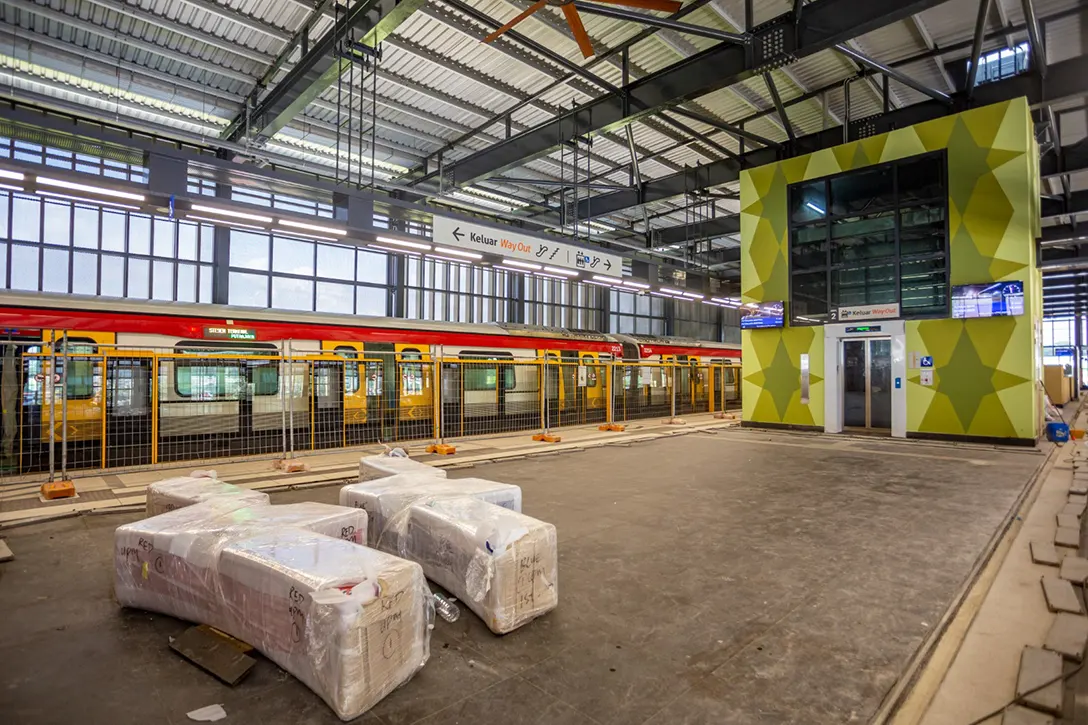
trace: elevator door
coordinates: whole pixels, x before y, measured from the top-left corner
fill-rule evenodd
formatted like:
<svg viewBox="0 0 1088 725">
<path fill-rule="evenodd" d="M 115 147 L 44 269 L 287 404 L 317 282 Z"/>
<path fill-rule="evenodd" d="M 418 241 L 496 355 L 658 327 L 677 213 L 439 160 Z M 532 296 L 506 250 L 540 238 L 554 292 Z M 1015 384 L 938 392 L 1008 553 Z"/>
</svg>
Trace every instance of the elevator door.
<svg viewBox="0 0 1088 725">
<path fill-rule="evenodd" d="M 891 340 L 886 338 L 868 338 L 866 339 L 844 340 L 842 344 L 843 396 L 843 424 L 845 428 L 891 429 Z"/>
</svg>

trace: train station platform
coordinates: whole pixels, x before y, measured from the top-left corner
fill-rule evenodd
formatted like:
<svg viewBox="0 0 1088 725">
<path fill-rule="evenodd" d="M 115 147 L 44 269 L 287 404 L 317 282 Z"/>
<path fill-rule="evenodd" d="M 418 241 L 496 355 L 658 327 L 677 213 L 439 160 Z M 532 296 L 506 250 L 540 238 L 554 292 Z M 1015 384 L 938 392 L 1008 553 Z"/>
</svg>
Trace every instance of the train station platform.
<svg viewBox="0 0 1088 725">
<path fill-rule="evenodd" d="M 36 479 L 0 486 L 0 528 L 17 523 L 127 507 L 142 507 L 145 502 L 145 490 L 150 483 L 174 476 L 188 475 L 193 470 L 214 469 L 221 480 L 251 489 L 268 490 L 327 485 L 357 478 L 359 457 L 384 450 L 382 444 L 316 453 L 300 452 L 295 457 L 306 467 L 300 472 L 287 472 L 275 468 L 271 458 L 256 458 L 195 463 L 188 462 L 131 472 L 79 475 L 73 478 L 78 497 L 45 501 L 40 495 L 40 482 Z M 554 444 L 534 441 L 530 432 L 456 439 L 456 455 L 444 456 L 426 453 L 430 441 L 394 445 L 403 447 L 414 458 L 441 467 L 461 467 L 514 457 L 545 455 L 602 445 L 639 443 L 666 435 L 675 435 L 736 425 L 740 423 L 732 413 L 721 419 L 713 414 L 696 414 L 683 417 L 683 425 L 672 425 L 656 418 L 628 423 L 622 432 L 601 432 L 597 425 L 571 426 L 553 431 L 562 439 Z"/>
<path fill-rule="evenodd" d="M 1012 561 L 1018 524 L 1060 458 L 1051 445 L 1030 449 L 769 431 L 692 419 L 682 430 L 650 425 L 618 434 L 565 432 L 564 442 L 528 452 L 525 439 L 483 442 L 444 461 L 451 477 L 479 476 L 522 486 L 525 513 L 555 524 L 559 535 L 560 603 L 556 610 L 513 633 L 497 638 L 467 610 L 456 623 L 435 622 L 430 661 L 410 682 L 383 700 L 358 722 L 391 725 L 466 723 L 630 724 L 835 723 L 871 721 L 918 683 L 953 632 L 950 623 L 975 595 L 988 563 Z M 230 722 L 336 723 L 336 716 L 303 685 L 263 658 L 244 682 L 230 689 L 169 651 L 168 641 L 190 625 L 170 617 L 119 608 L 112 596 L 113 529 L 143 514 L 123 510 L 12 527 L 2 533 L 18 557 L 1 568 L 0 607 L 6 621 L 0 639 L 0 709 L 22 723 L 48 702 L 55 722 L 185 723 L 187 711 L 222 703 Z M 272 502 L 336 501 L 339 488 L 300 478 L 295 489 L 272 491 Z M 351 478 L 357 453 L 323 456 L 329 478 Z M 307 476 L 326 475 L 313 458 Z M 142 484 L 132 479 L 132 499 Z"/>
</svg>

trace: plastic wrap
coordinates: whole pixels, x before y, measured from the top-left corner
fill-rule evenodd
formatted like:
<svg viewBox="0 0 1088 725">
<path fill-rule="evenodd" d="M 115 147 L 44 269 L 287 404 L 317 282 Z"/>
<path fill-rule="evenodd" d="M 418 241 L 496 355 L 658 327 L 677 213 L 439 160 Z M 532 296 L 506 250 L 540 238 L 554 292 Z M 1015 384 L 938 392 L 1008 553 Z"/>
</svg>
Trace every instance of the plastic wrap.
<svg viewBox="0 0 1088 725">
<path fill-rule="evenodd" d="M 427 577 L 452 593 L 481 618 L 494 633 L 506 633 L 555 608 L 558 602 L 557 575 L 557 536 L 553 525 L 472 497 L 451 497 L 439 496 L 417 500 L 388 521 L 378 543 L 378 548 L 419 563 Z"/>
<path fill-rule="evenodd" d="M 222 621 L 213 625 L 255 646 L 262 653 L 311 688 L 345 721 L 359 716 L 417 672 L 429 658 L 430 627 L 433 621 L 433 602 L 420 565 L 369 548 L 309 532 L 290 528 L 228 542 L 221 551 L 219 570 L 223 594 Z"/>
<path fill-rule="evenodd" d="M 221 550 L 229 542 L 273 529 L 292 527 L 362 544 L 367 540 L 367 512 L 356 509 L 312 502 L 283 505 L 236 506 L 237 498 L 224 496 L 119 527 L 115 533 L 115 594 L 122 605 L 160 612 L 198 623 L 210 623 L 220 605 L 220 595 L 216 567 Z"/>
<path fill-rule="evenodd" d="M 243 488 L 215 479 L 214 472 L 194 471 L 192 476 L 171 478 L 153 483 L 148 486 L 146 501 L 146 512 L 148 516 L 154 516 L 215 498 L 229 498 L 235 500 L 237 507 L 269 504 L 270 500 L 266 493 Z M 208 473 L 213 476 L 201 475 Z"/>
<path fill-rule="evenodd" d="M 382 454 L 361 457 L 359 465 L 359 481 L 363 482 L 380 479 L 404 473 L 421 474 L 444 479 L 446 478 L 446 471 L 412 459 L 407 457 Z"/>
<path fill-rule="evenodd" d="M 522 493 L 520 487 L 479 478 L 437 479 L 424 474 L 408 473 L 362 483 L 348 485 L 341 489 L 339 501 L 341 506 L 365 509 L 368 515 L 369 527 L 368 543 L 372 546 L 376 544 L 387 521 L 419 499 L 444 495 L 454 497 L 467 495 L 518 512 L 522 509 Z"/>
</svg>

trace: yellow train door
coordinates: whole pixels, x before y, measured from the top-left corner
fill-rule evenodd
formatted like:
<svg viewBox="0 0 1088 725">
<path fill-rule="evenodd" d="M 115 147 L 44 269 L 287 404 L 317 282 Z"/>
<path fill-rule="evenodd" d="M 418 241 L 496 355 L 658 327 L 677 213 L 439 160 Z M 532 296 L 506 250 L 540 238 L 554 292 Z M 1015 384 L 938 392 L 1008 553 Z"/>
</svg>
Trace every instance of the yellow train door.
<svg viewBox="0 0 1088 725">
<path fill-rule="evenodd" d="M 579 356 L 580 366 L 578 372 L 578 380 L 583 402 L 583 422 L 599 422 L 604 420 L 606 416 L 606 385 L 605 374 L 600 364 L 599 354 L 593 352 L 580 352 Z"/>
<path fill-rule="evenodd" d="M 394 345 L 396 366 L 397 394 L 397 438 L 412 438 L 429 437 L 433 435 L 434 417 L 434 365 L 429 347 L 418 344 L 404 344 L 398 343 Z"/>
<path fill-rule="evenodd" d="M 24 400 L 40 401 L 40 440 L 47 441 L 51 438 L 59 443 L 65 437 L 69 443 L 94 441 L 102 438 L 105 404 L 103 380 L 104 358 L 109 347 L 115 345 L 116 337 L 115 333 L 67 330 L 67 347 L 63 344 L 65 330 L 42 330 L 42 344 L 35 353 L 32 347 L 25 355 Z M 56 347 L 56 370 L 51 369 L 53 348 L 51 344 L 53 339 Z M 50 409 L 52 409 L 52 436 L 50 436 Z M 66 390 L 60 386 L 66 380 Z M 63 405 L 66 399 L 67 417 Z M 62 427 L 67 424 L 67 435 Z"/>
<path fill-rule="evenodd" d="M 313 419 L 313 440 L 315 447 L 347 446 L 349 438 L 353 440 L 357 437 L 349 435 L 350 429 L 367 424 L 368 419 L 367 390 L 369 384 L 364 344 L 354 341 L 322 340 L 321 345 L 323 360 L 312 361 L 311 408 Z"/>
</svg>

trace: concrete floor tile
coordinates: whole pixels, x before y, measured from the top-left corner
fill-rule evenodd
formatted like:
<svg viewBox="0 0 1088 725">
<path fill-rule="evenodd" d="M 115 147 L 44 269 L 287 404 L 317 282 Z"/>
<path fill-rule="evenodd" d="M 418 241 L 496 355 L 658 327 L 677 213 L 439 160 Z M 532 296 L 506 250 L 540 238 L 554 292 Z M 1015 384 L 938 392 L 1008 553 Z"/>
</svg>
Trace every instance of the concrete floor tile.
<svg viewBox="0 0 1088 725">
<path fill-rule="evenodd" d="M 1071 584 L 1067 581 L 1051 575 L 1045 575 L 1040 579 L 1048 608 L 1053 612 L 1069 612 L 1077 614 L 1084 613 L 1080 600 Z"/>
<path fill-rule="evenodd" d="M 1025 704 L 1032 708 L 1060 715 L 1062 704 L 1062 683 L 1055 679 L 1062 674 L 1062 657 L 1057 653 L 1034 647 L 1025 647 L 1021 655 L 1020 666 L 1016 689 L 1017 696 L 1022 697 Z M 1050 683 L 1039 689 L 1044 683 Z"/>
<path fill-rule="evenodd" d="M 1060 513 L 1056 515 L 1057 525 L 1059 528 L 1064 527 L 1074 529 L 1079 529 L 1080 525 L 1080 521 L 1078 517 L 1071 514 L 1064 514 Z"/>
<path fill-rule="evenodd" d="M 417 725 L 483 725 L 487 723 L 506 725 L 595 725 L 593 721 L 570 705 L 553 697 L 522 679 L 515 677 L 500 682 L 419 721 Z M 519 707 L 511 708 L 511 703 L 517 703 Z"/>
<path fill-rule="evenodd" d="M 1060 527 L 1056 529 L 1054 536 L 1054 542 L 1056 545 L 1075 549 L 1079 547 L 1080 543 L 1080 528 Z"/>
<path fill-rule="evenodd" d="M 1080 615 L 1062 612 L 1057 614 L 1048 632 L 1043 647 L 1048 650 L 1057 652 L 1067 659 L 1077 662 L 1081 661 L 1088 643 L 1088 618 Z"/>
<path fill-rule="evenodd" d="M 1060 578 L 1075 584 L 1083 585 L 1088 579 L 1088 560 L 1077 556 L 1069 555 L 1062 560 L 1059 571 Z"/>
<path fill-rule="evenodd" d="M 1060 565 L 1061 559 L 1053 542 L 1049 541 L 1032 541 L 1030 545 L 1030 549 L 1032 561 L 1038 564 L 1056 566 Z"/>
</svg>

